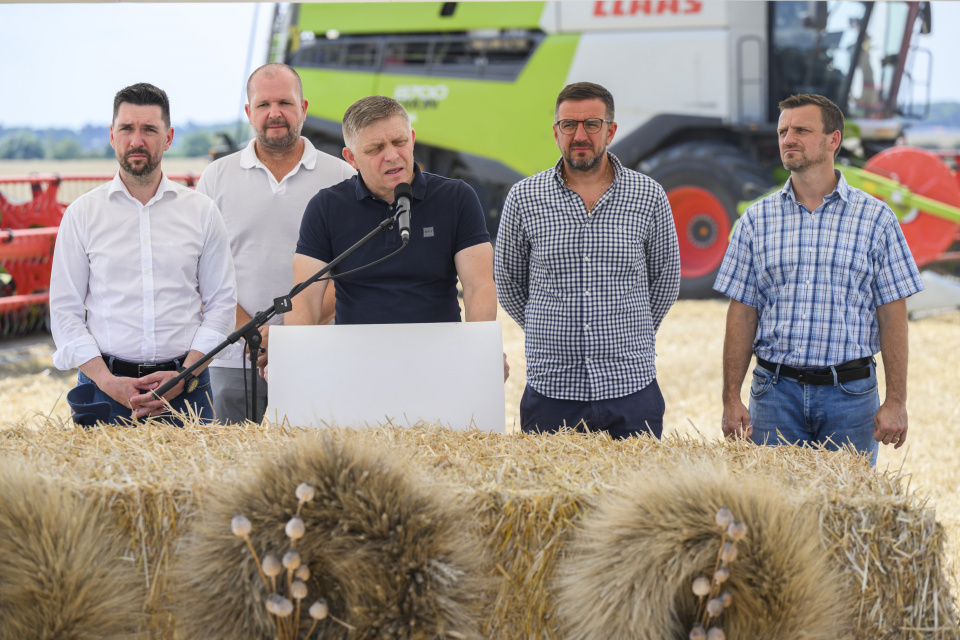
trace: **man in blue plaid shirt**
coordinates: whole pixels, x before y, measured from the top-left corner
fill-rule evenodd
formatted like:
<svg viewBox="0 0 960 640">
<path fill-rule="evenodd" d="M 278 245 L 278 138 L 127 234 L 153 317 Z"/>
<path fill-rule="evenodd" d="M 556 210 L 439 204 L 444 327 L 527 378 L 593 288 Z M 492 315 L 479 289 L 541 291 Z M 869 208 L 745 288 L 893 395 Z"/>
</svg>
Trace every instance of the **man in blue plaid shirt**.
<svg viewBox="0 0 960 640">
<path fill-rule="evenodd" d="M 605 88 L 589 82 L 568 85 L 557 98 L 553 136 L 563 156 L 553 168 L 517 183 L 506 198 L 497 237 L 494 272 L 499 302 L 524 330 L 528 381 L 520 406 L 521 429 L 526 432 L 553 432 L 565 425 L 572 428 L 607 431 L 617 439 L 645 432 L 660 438 L 665 403 L 656 380 L 654 347 L 657 328 L 678 296 L 680 275 L 679 250 L 671 210 L 663 189 L 653 179 L 625 168 L 607 149 L 616 132 L 613 97 Z"/>
<path fill-rule="evenodd" d="M 845 130 L 842 112 L 833 102 L 819 95 L 797 95 L 781 101 L 778 131 L 781 160 L 791 175 L 783 189 L 749 208 L 737 224 L 714 288 L 730 298 L 723 355 L 723 432 L 727 437 L 742 436 L 760 443 L 822 443 L 833 450 L 848 444 L 876 461 L 879 441 L 900 448 L 907 437 L 906 384 L 908 348 L 906 298 L 924 287 L 895 215 L 884 203 L 849 185 L 832 164 Z M 751 385 L 749 411 L 741 401 L 740 388 L 754 352 L 758 358 Z M 881 406 L 873 354 L 883 353 L 887 395 Z"/>
</svg>

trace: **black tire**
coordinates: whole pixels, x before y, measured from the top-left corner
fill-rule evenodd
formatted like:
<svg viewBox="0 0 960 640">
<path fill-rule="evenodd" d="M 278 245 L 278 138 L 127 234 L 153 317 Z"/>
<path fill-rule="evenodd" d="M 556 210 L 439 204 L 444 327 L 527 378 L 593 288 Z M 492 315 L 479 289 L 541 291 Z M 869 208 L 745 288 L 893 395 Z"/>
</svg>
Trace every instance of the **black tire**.
<svg viewBox="0 0 960 640">
<path fill-rule="evenodd" d="M 738 215 L 736 209 L 738 202 L 755 199 L 767 191 L 773 184 L 772 176 L 744 151 L 729 144 L 713 141 L 692 141 L 679 144 L 660 151 L 640 163 L 636 169 L 659 182 L 675 205 L 671 193 L 682 187 L 695 187 L 706 191 L 718 201 L 726 213 L 727 221 L 717 220 L 718 212 L 693 215 L 674 207 L 674 216 L 681 247 L 681 271 L 680 298 L 705 298 L 718 296 L 712 289 L 728 240 L 726 229 L 731 228 Z"/>
</svg>

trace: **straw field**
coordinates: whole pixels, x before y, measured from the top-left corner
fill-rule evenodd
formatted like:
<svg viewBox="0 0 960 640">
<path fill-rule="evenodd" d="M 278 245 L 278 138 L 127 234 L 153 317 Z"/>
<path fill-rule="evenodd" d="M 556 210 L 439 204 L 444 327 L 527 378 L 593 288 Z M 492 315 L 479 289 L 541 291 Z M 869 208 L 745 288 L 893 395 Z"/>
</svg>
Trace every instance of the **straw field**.
<svg viewBox="0 0 960 640">
<path fill-rule="evenodd" d="M 960 477 L 955 464 L 960 416 L 960 313 L 916 321 L 910 324 L 911 368 L 909 383 L 910 437 L 901 450 L 882 448 L 876 474 L 848 454 L 772 449 L 718 442 L 720 363 L 725 305 L 717 301 L 682 301 L 670 312 L 658 337 L 658 372 L 667 403 L 663 444 L 650 441 L 611 442 L 602 436 L 524 437 L 447 432 L 426 426 L 335 435 L 406 455 L 421 482 L 440 486 L 470 503 L 476 533 L 486 546 L 491 596 L 485 600 L 482 636 L 521 638 L 560 638 L 562 615 L 554 608 L 570 539 L 606 496 L 634 485 L 636 473 L 692 473 L 718 462 L 735 487 L 754 479 L 781 487 L 788 499 L 816 516 L 823 551 L 842 572 L 838 587 L 853 614 L 848 621 L 858 638 L 957 637 L 951 592 L 958 593 L 953 577 L 960 552 Z M 52 369 L 49 342 L 33 342 L 0 352 L 0 459 L 23 459 L 82 495 L 107 499 L 121 529 L 129 533 L 131 552 L 147 592 L 153 637 L 169 637 L 175 616 L 171 602 L 176 588 L 167 574 L 192 525 L 203 511 L 204 495 L 280 458 L 292 440 L 313 436 L 274 427 L 151 428 L 132 430 L 103 429 L 88 433 L 70 428 L 62 396 L 76 378 Z M 524 379 L 521 330 L 504 317 L 504 341 L 512 371 L 507 387 L 507 427 L 514 426 Z"/>
</svg>

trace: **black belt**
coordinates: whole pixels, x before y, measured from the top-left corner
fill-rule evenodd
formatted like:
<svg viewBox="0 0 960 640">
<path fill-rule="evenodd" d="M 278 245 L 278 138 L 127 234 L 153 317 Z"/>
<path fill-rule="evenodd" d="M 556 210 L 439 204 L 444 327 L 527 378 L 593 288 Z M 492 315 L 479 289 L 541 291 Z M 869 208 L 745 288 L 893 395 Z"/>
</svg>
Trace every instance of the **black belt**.
<svg viewBox="0 0 960 640">
<path fill-rule="evenodd" d="M 139 363 L 126 361 L 112 356 L 104 355 L 102 357 L 108 368 L 113 374 L 118 376 L 139 378 L 160 371 L 175 371 L 181 367 L 188 354 L 184 355 L 170 361 L 151 363 Z"/>
<path fill-rule="evenodd" d="M 835 366 L 836 374 L 836 379 L 830 367 L 814 369 L 798 369 L 785 365 L 770 362 L 757 357 L 757 364 L 772 372 L 777 372 L 779 367 L 779 376 L 797 380 L 799 384 L 818 385 L 829 385 L 868 378 L 871 374 L 870 366 L 873 362 L 872 356 L 849 361 Z"/>
</svg>

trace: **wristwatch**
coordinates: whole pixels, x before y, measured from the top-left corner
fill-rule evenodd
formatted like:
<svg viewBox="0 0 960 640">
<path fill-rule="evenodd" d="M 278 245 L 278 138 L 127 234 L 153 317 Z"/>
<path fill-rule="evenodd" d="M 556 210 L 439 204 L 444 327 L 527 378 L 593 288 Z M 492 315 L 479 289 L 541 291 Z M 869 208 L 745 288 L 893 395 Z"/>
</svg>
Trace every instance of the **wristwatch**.
<svg viewBox="0 0 960 640">
<path fill-rule="evenodd" d="M 183 378 L 184 388 L 185 393 L 191 393 L 196 390 L 199 384 L 199 379 L 191 373 L 189 373 Z M 181 367 L 177 369 L 178 373 L 181 373 L 185 371 L 185 367 Z"/>
</svg>

